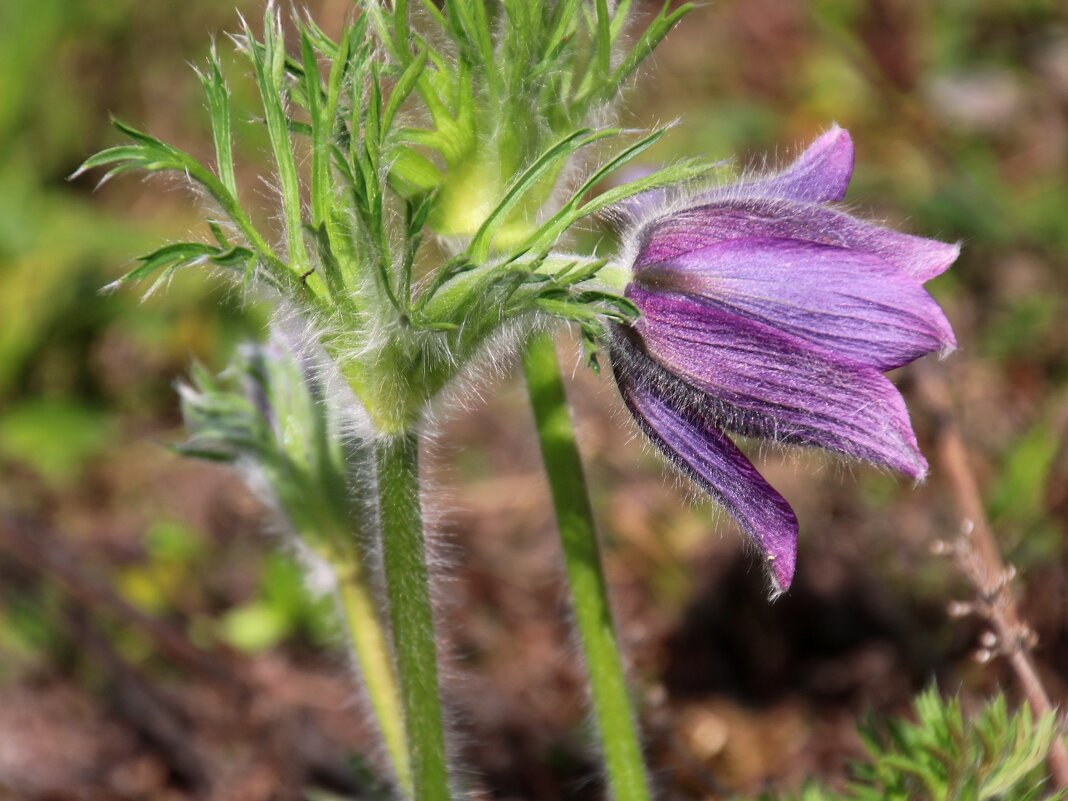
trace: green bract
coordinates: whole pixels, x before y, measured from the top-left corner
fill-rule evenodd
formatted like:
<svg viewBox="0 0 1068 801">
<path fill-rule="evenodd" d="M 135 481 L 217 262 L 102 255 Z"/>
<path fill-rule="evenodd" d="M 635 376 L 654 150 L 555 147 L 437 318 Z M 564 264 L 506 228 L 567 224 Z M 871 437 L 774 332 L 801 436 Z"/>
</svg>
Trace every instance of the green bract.
<svg viewBox="0 0 1068 801">
<path fill-rule="evenodd" d="M 284 231 L 277 245 L 243 205 L 235 179 L 229 92 L 215 51 L 200 76 L 207 96 L 216 153 L 215 169 L 131 126 L 115 123 L 130 141 L 90 157 L 77 172 L 106 166 L 107 177 L 134 169 L 180 173 L 217 207 L 209 242 L 179 242 L 158 249 L 117 283 L 156 277 L 157 283 L 184 266 L 211 265 L 274 291 L 309 321 L 380 432 L 393 433 L 409 429 L 429 401 L 500 333 L 547 315 L 578 322 L 592 350 L 603 319 L 632 319 L 633 306 L 594 282 L 605 262 L 571 258 L 559 250 L 562 239 L 577 222 L 639 192 L 700 177 L 709 166 L 697 161 L 677 164 L 591 197 L 591 193 L 609 173 L 635 158 L 663 135 L 663 129 L 641 135 L 598 123 L 626 78 L 689 7 L 659 13 L 629 49 L 623 47 L 629 2 L 558 2 L 448 0 L 444 14 L 428 1 L 412 9 L 402 0 L 390 5 L 364 3 L 362 14 L 333 41 L 311 21 L 295 20 L 299 48 L 288 54 L 278 14 L 267 11 L 262 41 L 246 25 L 235 40 L 253 67 L 273 156 Z M 451 235 L 443 250 L 423 245 L 428 232 Z M 578 154 L 601 165 L 580 176 L 573 165 Z"/>
<path fill-rule="evenodd" d="M 429 113 L 428 125 L 404 128 L 401 139 L 435 153 L 436 162 L 410 151 L 397 160 L 397 172 L 416 189 L 438 189 L 440 197 L 429 222 L 439 234 L 473 237 L 504 197 L 514 177 L 556 143 L 593 123 L 618 96 L 619 88 L 680 18 L 691 9 L 690 3 L 670 12 L 667 3 L 633 43 L 625 44 L 630 0 L 535 2 L 528 0 L 502 0 L 497 6 L 468 0 L 447 0 L 442 10 L 427 0 L 413 4 L 425 21 L 416 34 L 408 28 L 409 3 L 401 0 L 388 9 L 377 3 L 369 9 L 382 41 L 397 64 L 407 67 L 424 59 L 416 89 Z M 504 246 L 519 244 L 533 232 L 563 173 L 566 161 L 554 160 L 499 222 L 494 240 Z"/>
</svg>

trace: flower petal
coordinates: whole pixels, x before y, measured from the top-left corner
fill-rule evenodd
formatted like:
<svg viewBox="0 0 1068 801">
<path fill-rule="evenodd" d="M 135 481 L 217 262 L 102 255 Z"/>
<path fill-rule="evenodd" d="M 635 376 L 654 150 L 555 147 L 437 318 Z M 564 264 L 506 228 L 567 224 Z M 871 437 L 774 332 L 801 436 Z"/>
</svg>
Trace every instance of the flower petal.
<svg viewBox="0 0 1068 801">
<path fill-rule="evenodd" d="M 774 238 L 807 241 L 874 254 L 923 283 L 946 270 L 959 254 L 959 245 L 907 235 L 860 220 L 843 212 L 816 204 L 769 198 L 726 198 L 685 209 L 654 220 L 639 232 L 637 254 L 634 267 L 636 272 L 669 262 L 722 241 L 743 238 Z"/>
<path fill-rule="evenodd" d="M 670 371 L 717 400 L 716 420 L 727 429 L 744 435 L 772 438 L 786 443 L 815 446 L 889 467 L 920 480 L 926 473 L 927 464 L 918 447 L 903 400 L 892 384 L 876 369 L 835 358 L 822 350 L 764 324 L 681 294 L 649 291 L 632 284 L 626 292 L 643 313 L 635 327 L 648 353 Z"/>
<path fill-rule="evenodd" d="M 843 200 L 854 169 L 854 146 L 849 134 L 845 129 L 835 126 L 814 141 L 799 157 L 780 173 L 764 178 L 738 183 L 713 192 L 711 196 L 719 196 L 721 191 L 734 197 L 750 197 L 759 196 L 811 202 L 826 202 Z"/>
<path fill-rule="evenodd" d="M 735 518 L 764 556 L 778 591 L 788 589 L 794 573 L 798 527 L 796 516 L 786 500 L 771 487 L 733 442 L 700 409 L 699 394 L 667 374 L 629 341 L 625 332 L 613 337 L 612 364 L 623 399 L 643 432 L 671 463 L 700 486 Z M 697 402 L 686 402 L 685 395 Z"/>
<path fill-rule="evenodd" d="M 948 351 L 957 345 L 951 327 L 940 307 L 917 281 L 873 254 L 791 239 L 743 238 L 724 241 L 689 253 L 660 266 L 643 270 L 635 279 L 642 287 L 683 291 L 739 315 L 765 323 L 833 353 L 882 370 L 899 367 L 935 350 Z"/>
</svg>

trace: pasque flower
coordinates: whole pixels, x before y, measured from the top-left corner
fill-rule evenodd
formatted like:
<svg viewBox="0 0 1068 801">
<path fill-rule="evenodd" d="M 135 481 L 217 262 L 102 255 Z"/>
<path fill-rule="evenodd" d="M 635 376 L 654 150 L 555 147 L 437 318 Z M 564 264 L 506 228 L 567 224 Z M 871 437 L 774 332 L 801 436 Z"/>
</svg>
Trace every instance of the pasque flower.
<svg viewBox="0 0 1068 801">
<path fill-rule="evenodd" d="M 635 225 L 631 235 L 631 278 L 625 294 L 642 311 L 633 327 L 615 329 L 610 349 L 617 382 L 627 407 L 654 445 L 729 512 L 763 553 L 777 589 L 786 589 L 793 578 L 798 522 L 789 504 L 756 470 L 727 434 L 819 448 L 900 471 L 919 481 L 928 467 L 919 449 L 903 399 L 883 373 L 934 351 L 946 352 L 956 346 L 952 329 L 941 309 L 922 286 L 956 260 L 960 246 L 902 234 L 858 219 L 830 204 L 843 198 L 853 170 L 853 146 L 847 131 L 836 127 L 818 138 L 795 162 L 778 174 L 752 177 L 672 204 Z"/>
</svg>

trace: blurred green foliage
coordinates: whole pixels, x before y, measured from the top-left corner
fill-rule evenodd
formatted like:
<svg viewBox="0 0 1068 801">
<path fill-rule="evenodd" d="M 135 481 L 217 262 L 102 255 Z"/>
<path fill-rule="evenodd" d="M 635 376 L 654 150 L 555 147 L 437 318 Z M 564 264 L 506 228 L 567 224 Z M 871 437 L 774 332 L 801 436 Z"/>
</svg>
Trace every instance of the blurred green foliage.
<svg viewBox="0 0 1068 801">
<path fill-rule="evenodd" d="M 1004 801 L 1058 801 L 1065 793 L 1050 792 L 1044 765 L 1046 754 L 1060 731 L 1053 713 L 1035 721 L 1028 706 L 1010 713 L 1005 697 L 999 694 L 974 714 L 965 715 L 959 698 L 942 699 L 933 687 L 918 697 L 915 703 L 915 722 L 898 719 L 868 722 L 861 731 L 870 760 L 854 766 L 855 781 L 844 795 L 810 787 L 794 798 L 798 801 Z"/>
<path fill-rule="evenodd" d="M 138 91 L 134 68 L 144 49 L 130 15 L 138 4 L 130 2 L 73 4 L 59 0 L 5 3 L 0 9 L 0 146 L 0 405 L 0 460 L 27 466 L 47 481 L 71 481 L 90 458 L 120 434 L 118 413 L 156 416 L 161 406 L 173 405 L 169 378 L 157 370 L 163 360 L 177 373 L 192 353 L 215 364 L 219 349 L 256 330 L 255 320 L 230 295 L 213 292 L 204 280 L 171 296 L 165 304 L 143 304 L 133 295 L 101 296 L 98 291 L 134 257 L 164 236 L 172 236 L 195 217 L 191 203 L 150 210 L 142 220 L 131 219 L 124 202 L 114 209 L 106 197 L 87 195 L 91 183 L 67 184 L 64 178 L 94 143 L 106 140 L 106 106 L 117 99 L 125 105 Z M 159 56 L 182 64 L 182 55 L 165 46 Z M 204 2 L 192 18 L 203 18 Z M 215 17 L 220 26 L 229 14 Z M 196 36 L 198 50 L 206 45 Z"/>
<path fill-rule="evenodd" d="M 171 384 L 193 357 L 219 366 L 237 341 L 258 335 L 264 315 L 213 279 L 195 277 L 180 282 L 166 298 L 144 301 L 134 293 L 99 294 L 133 259 L 166 237 L 179 235 L 199 217 L 195 199 L 174 193 L 163 204 L 149 203 L 130 213 L 136 187 L 111 187 L 92 195 L 92 182 L 67 183 L 66 177 L 93 147 L 109 143 L 108 106 L 145 114 L 144 84 L 165 75 L 196 83 L 185 62 L 202 57 L 208 44 L 204 31 L 224 29 L 235 21 L 233 11 L 208 2 L 186 3 L 177 21 L 165 9 L 129 1 L 74 3 L 45 0 L 0 4 L 0 216 L 0 476 L 0 513 L 34 513 L 53 496 L 75 498 L 87 474 L 131 437 L 130 426 L 175 427 L 178 403 Z M 150 521 L 144 537 L 145 558 L 114 571 L 115 586 L 140 609 L 167 616 L 196 580 L 207 549 L 202 536 L 180 521 Z M 57 621 L 56 587 L 13 587 L 0 595 L 0 662 L 13 671 L 42 655 L 54 659 L 63 651 L 64 631 Z M 292 598 L 295 579 L 265 565 L 263 603 L 280 607 L 283 632 L 303 631 L 305 614 Z M 145 651 L 146 645 L 134 635 L 119 639 L 123 652 Z M 257 125 L 242 121 L 253 142 Z M 186 109 L 178 107 L 174 119 L 181 121 Z"/>
<path fill-rule="evenodd" d="M 305 584 L 305 576 L 298 564 L 290 555 L 276 552 L 268 556 L 263 565 L 256 597 L 246 603 L 232 608 L 218 622 L 218 633 L 222 640 L 240 650 L 254 652 L 274 647 L 287 638 L 300 637 L 319 646 L 329 643 L 334 635 L 330 622 L 336 618 L 330 606 L 333 602 L 332 596 L 317 597 L 307 591 Z"/>
</svg>

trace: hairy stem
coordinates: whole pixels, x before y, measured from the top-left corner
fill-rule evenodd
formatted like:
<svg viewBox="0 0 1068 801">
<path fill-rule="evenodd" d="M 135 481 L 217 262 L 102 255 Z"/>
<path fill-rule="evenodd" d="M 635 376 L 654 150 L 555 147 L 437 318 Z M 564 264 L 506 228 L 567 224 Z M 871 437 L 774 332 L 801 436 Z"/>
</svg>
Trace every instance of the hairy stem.
<svg viewBox="0 0 1068 801">
<path fill-rule="evenodd" d="M 961 433 L 955 419 L 949 388 L 934 372 L 921 365 L 916 370 L 920 393 L 938 423 L 937 438 L 940 461 L 950 482 L 963 521 L 962 532 L 957 541 L 946 546 L 962 572 L 975 588 L 978 600 L 969 607 L 988 621 L 997 640 L 999 652 L 1006 657 L 1025 697 L 1037 716 L 1049 714 L 1055 710 L 1029 652 L 1035 643 L 1034 635 L 1021 616 L 1011 586 L 1014 570 L 1005 564 L 986 514 L 981 492 Z M 1047 758 L 1051 776 L 1057 790 L 1068 790 L 1068 750 L 1063 739 L 1059 737 L 1054 740 Z"/>
<path fill-rule="evenodd" d="M 411 768 L 404 731 L 400 697 L 387 639 L 371 591 L 359 566 L 351 559 L 338 572 L 338 598 L 359 670 L 396 779 L 405 799 L 413 795 Z"/>
<path fill-rule="evenodd" d="M 379 513 L 387 597 L 411 769 L 414 801 L 449 801 L 449 790 L 435 640 L 419 491 L 418 438 L 414 431 L 382 438 L 375 447 L 379 500 Z"/>
<path fill-rule="evenodd" d="M 566 396 L 552 339 L 543 332 L 530 341 L 524 359 L 524 368 L 543 458 L 552 495 L 580 638 L 588 669 L 595 718 L 612 798 L 616 801 L 649 801 L 650 795 L 634 714 L 627 690 L 624 669 L 611 614 L 601 557 L 582 465 L 572 427 Z"/>
</svg>

